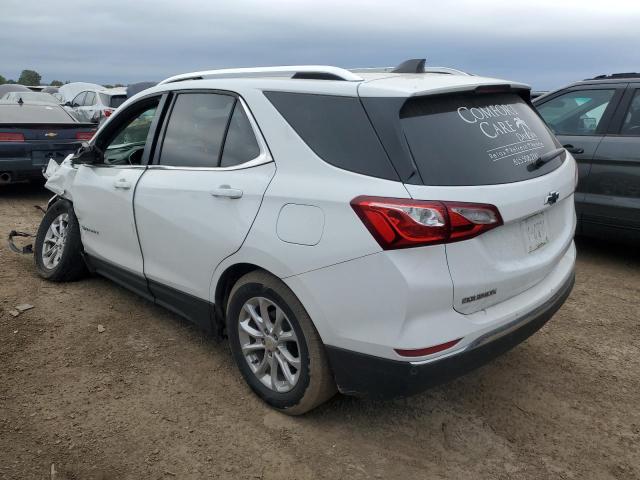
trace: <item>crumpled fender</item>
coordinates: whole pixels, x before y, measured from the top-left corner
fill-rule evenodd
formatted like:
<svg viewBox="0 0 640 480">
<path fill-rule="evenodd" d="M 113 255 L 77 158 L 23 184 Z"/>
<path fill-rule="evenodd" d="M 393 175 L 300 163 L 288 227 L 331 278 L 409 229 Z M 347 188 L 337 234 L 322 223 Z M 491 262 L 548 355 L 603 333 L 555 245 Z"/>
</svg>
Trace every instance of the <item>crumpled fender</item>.
<svg viewBox="0 0 640 480">
<path fill-rule="evenodd" d="M 44 175 L 47 180 L 44 187 L 61 197 L 73 201 L 72 186 L 77 170 L 73 165 L 71 161 L 73 154 L 69 154 L 59 165 L 55 160 L 50 159 L 46 169 Z"/>
</svg>

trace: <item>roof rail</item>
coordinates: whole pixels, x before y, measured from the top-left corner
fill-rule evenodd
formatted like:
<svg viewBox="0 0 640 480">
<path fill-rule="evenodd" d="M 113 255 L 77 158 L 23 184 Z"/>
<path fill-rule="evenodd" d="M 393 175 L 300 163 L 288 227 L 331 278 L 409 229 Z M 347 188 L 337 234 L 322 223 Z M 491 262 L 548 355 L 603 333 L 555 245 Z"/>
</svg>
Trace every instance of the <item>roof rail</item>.
<svg viewBox="0 0 640 480">
<path fill-rule="evenodd" d="M 299 66 L 281 66 L 223 69 L 203 71 L 182 74 L 171 77 L 159 82 L 159 85 L 164 84 L 190 80 L 198 80 L 210 78 L 224 78 L 253 77 L 276 76 L 289 75 L 293 78 L 309 78 L 339 80 L 350 81 L 363 81 L 361 77 L 350 71 L 342 68 L 332 66 L 312 65 L 303 65 Z"/>
<path fill-rule="evenodd" d="M 456 69 L 448 67 L 424 67 L 424 73 L 430 73 L 449 74 L 454 75 L 473 76 L 473 74 Z M 393 73 L 393 70 L 397 67 L 366 67 L 364 68 L 354 68 L 349 70 L 355 73 Z"/>
<path fill-rule="evenodd" d="M 599 75 L 592 78 L 586 79 L 584 80 L 601 80 L 606 79 L 629 78 L 640 78 L 640 73 L 632 72 L 629 72 L 625 73 L 618 73 Z"/>
</svg>

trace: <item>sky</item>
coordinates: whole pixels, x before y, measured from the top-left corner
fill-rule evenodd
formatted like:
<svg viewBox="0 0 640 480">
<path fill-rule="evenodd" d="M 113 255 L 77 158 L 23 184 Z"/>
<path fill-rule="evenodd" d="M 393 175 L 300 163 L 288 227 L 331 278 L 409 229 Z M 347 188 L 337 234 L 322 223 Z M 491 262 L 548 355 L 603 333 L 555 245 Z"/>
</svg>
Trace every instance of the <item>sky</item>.
<svg viewBox="0 0 640 480">
<path fill-rule="evenodd" d="M 238 0 L 226 2 L 215 0 L 57 0 L 51 3 L 38 0 L 0 0 L 0 75 L 17 80 L 22 69 L 33 69 L 42 74 L 44 84 L 54 80 L 86 81 L 104 84 L 158 81 L 174 74 L 206 69 L 274 65 L 323 64 L 350 67 L 394 66 L 408 58 L 426 58 L 428 65 L 453 67 L 477 74 L 524 82 L 539 90 L 555 89 L 574 81 L 612 72 L 640 72 L 640 2 L 629 0 L 511 0 L 397 0 L 393 1 L 363 0 Z"/>
</svg>

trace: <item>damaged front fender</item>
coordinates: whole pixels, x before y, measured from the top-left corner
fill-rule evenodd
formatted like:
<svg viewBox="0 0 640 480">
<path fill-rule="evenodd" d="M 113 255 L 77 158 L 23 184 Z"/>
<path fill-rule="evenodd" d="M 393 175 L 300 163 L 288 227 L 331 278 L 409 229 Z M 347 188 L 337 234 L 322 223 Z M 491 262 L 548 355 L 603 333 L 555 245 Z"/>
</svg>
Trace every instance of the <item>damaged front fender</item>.
<svg viewBox="0 0 640 480">
<path fill-rule="evenodd" d="M 52 204 L 58 196 L 73 201 L 72 191 L 71 187 L 77 171 L 71 160 L 74 154 L 69 154 L 59 165 L 55 160 L 50 159 L 46 169 L 43 174 L 47 180 L 44 187 L 56 194 L 49 202 L 48 207 Z"/>
</svg>

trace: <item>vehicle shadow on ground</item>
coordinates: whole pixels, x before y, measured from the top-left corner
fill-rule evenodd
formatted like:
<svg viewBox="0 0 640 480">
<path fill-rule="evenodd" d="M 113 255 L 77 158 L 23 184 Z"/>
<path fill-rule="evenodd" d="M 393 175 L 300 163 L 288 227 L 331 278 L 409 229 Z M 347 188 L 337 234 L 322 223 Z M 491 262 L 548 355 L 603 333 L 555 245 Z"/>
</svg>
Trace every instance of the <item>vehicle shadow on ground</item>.
<svg viewBox="0 0 640 480">
<path fill-rule="evenodd" d="M 41 197 L 46 200 L 54 194 L 45 188 L 44 187 L 44 179 L 42 182 L 38 181 L 17 183 L 5 185 L 0 185 L 0 201 L 7 200 L 23 200 L 30 197 L 35 198 Z"/>
<path fill-rule="evenodd" d="M 640 267 L 640 249 L 634 248 L 630 243 L 626 243 L 579 236 L 575 238 L 575 241 L 579 257 L 588 257 L 599 260 L 606 261 L 612 261 L 621 264 Z"/>
</svg>

